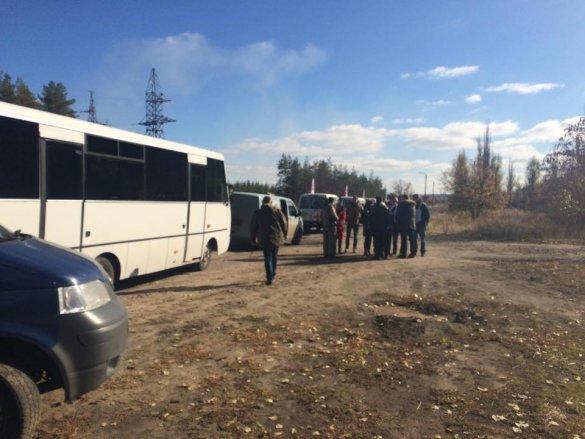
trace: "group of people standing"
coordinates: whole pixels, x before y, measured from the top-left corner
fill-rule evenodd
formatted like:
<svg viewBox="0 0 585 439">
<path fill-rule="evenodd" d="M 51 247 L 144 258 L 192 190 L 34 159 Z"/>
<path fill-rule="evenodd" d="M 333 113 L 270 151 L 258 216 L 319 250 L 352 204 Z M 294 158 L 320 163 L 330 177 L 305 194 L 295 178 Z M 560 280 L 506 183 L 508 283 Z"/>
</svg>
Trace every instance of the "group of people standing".
<svg viewBox="0 0 585 439">
<path fill-rule="evenodd" d="M 364 256 L 371 257 L 372 240 L 374 249 L 373 258 L 378 259 L 387 259 L 392 255 L 396 255 L 400 237 L 400 249 L 399 258 L 414 258 L 417 254 L 420 240 L 420 253 L 423 257 L 426 252 L 426 229 L 430 219 L 430 213 L 427 206 L 418 195 L 414 195 L 412 201 L 408 195 L 389 195 L 385 204 L 381 197 L 377 197 L 375 203 L 369 199 L 363 207 L 355 196 L 345 208 L 341 203 L 336 203 L 334 198 L 329 198 L 322 214 L 324 257 L 335 257 L 337 252 L 346 253 L 353 237 L 353 253 L 357 252 L 359 225 L 363 225 L 364 245 Z M 271 285 L 275 279 L 279 247 L 283 245 L 288 226 L 286 219 L 281 210 L 275 207 L 270 196 L 264 196 L 260 210 L 255 211 L 251 221 L 250 237 L 252 244 L 257 244 L 263 249 L 267 285 Z M 342 248 L 345 236 L 345 249 Z"/>
<path fill-rule="evenodd" d="M 428 207 L 418 195 L 413 195 L 412 199 L 406 194 L 398 196 L 390 194 L 385 204 L 381 197 L 377 197 L 375 202 L 369 199 L 363 207 L 355 196 L 346 208 L 340 203 L 335 204 L 335 198 L 329 198 L 322 214 L 323 228 L 323 245 L 325 257 L 336 257 L 336 251 L 342 254 L 342 244 L 344 235 L 346 231 L 345 248 L 344 252 L 349 251 L 350 237 L 353 233 L 353 251 L 355 254 L 357 246 L 359 225 L 363 224 L 364 246 L 364 255 L 368 257 L 372 256 L 372 240 L 373 242 L 373 259 L 386 259 L 398 253 L 398 242 L 400 238 L 400 249 L 399 258 L 413 258 L 418 254 L 420 242 L 420 256 L 426 256 L 426 230 L 431 217 Z"/>
</svg>

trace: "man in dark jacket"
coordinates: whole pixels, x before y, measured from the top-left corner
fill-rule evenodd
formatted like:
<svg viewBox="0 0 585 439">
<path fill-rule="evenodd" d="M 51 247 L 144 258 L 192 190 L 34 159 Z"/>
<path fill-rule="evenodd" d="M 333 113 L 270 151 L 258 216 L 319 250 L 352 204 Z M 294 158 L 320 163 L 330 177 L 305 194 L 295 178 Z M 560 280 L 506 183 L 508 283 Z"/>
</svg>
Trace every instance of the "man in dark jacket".
<svg viewBox="0 0 585 439">
<path fill-rule="evenodd" d="M 323 245 L 324 257 L 329 258 L 334 258 L 336 255 L 337 229 L 337 222 L 339 219 L 335 209 L 335 198 L 330 197 L 322 211 L 323 237 Z"/>
<path fill-rule="evenodd" d="M 414 252 L 416 255 L 418 248 L 418 241 L 420 238 L 420 253 L 423 258 L 426 252 L 426 231 L 428 224 L 430 220 L 430 213 L 427 205 L 424 203 L 419 195 L 416 194 L 412 196 L 416 204 L 416 232 L 414 246 Z"/>
<path fill-rule="evenodd" d="M 389 211 L 383 202 L 382 204 L 382 199 L 379 195 L 376 199 L 376 202 L 372 208 L 371 213 L 370 224 L 374 240 L 374 247 L 375 259 L 380 260 L 384 255 L 384 247 L 386 231 L 388 226 Z"/>
<path fill-rule="evenodd" d="M 353 231 L 353 252 L 355 253 L 357 248 L 359 225 L 360 219 L 363 209 L 356 196 L 355 195 L 350 202 L 347 208 L 347 225 L 346 236 L 345 249 L 347 253 L 349 247 L 350 241 L 350 236 Z"/>
<path fill-rule="evenodd" d="M 280 210 L 274 207 L 270 196 L 265 196 L 262 201 L 262 205 L 260 209 L 255 211 L 251 220 L 250 237 L 253 244 L 258 244 L 263 250 L 266 274 L 266 284 L 271 285 L 276 275 L 277 263 L 277 257 L 279 248 L 284 242 L 284 238 L 287 234 L 288 226 L 286 219 Z"/>
<path fill-rule="evenodd" d="M 396 206 L 394 218 L 396 227 L 400 235 L 401 242 L 399 258 L 407 258 L 407 241 L 409 241 L 410 247 L 410 252 L 408 255 L 409 258 L 415 258 L 415 247 L 414 249 L 415 241 L 415 202 L 409 199 L 409 195 L 405 194 L 400 197 L 401 198 L 397 206 Z"/>
<path fill-rule="evenodd" d="M 391 215 L 392 219 L 392 230 L 389 239 L 391 239 L 391 254 L 396 256 L 398 245 L 398 238 L 399 234 L 394 221 L 394 216 L 396 207 L 398 202 L 398 197 L 394 194 L 390 194 L 387 205 Z"/>
<path fill-rule="evenodd" d="M 371 214 L 372 204 L 371 200 L 367 200 L 361 217 L 361 221 L 363 225 L 364 245 L 364 256 L 369 257 L 371 254 L 372 234 L 371 225 Z"/>
</svg>

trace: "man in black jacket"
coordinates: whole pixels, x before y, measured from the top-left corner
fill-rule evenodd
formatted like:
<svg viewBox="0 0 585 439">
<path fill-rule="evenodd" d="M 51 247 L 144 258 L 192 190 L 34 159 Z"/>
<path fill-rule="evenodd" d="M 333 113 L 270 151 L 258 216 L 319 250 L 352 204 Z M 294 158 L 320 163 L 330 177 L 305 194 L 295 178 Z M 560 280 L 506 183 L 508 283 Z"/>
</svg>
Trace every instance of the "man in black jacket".
<svg viewBox="0 0 585 439">
<path fill-rule="evenodd" d="M 414 252 L 416 255 L 418 248 L 418 241 L 420 238 L 420 253 L 424 258 L 426 251 L 426 231 L 428 224 L 430 220 L 430 213 L 427 205 L 424 203 L 419 195 L 416 194 L 412 196 L 416 204 L 416 231 L 414 245 Z"/>
<path fill-rule="evenodd" d="M 361 217 L 361 221 L 363 225 L 364 245 L 364 256 L 368 257 L 371 256 L 372 233 L 371 226 L 371 216 L 372 202 L 369 200 L 367 200 L 363 211 Z"/>
<path fill-rule="evenodd" d="M 250 231 L 250 239 L 253 244 L 258 244 L 263 250 L 266 274 L 266 284 L 271 285 L 275 278 L 277 266 L 277 258 L 279 247 L 284 244 L 284 238 L 287 234 L 288 224 L 281 210 L 272 205 L 272 201 L 270 196 L 265 196 L 262 201 L 262 205 L 260 209 L 255 211 L 252 217 Z"/>
<path fill-rule="evenodd" d="M 379 195 L 376 199 L 376 202 L 372 208 L 371 212 L 370 223 L 374 241 L 374 247 L 375 259 L 379 260 L 384 257 L 385 237 L 388 226 L 389 211 L 383 202 L 382 204 L 382 199 Z"/>
<path fill-rule="evenodd" d="M 400 201 L 396 207 L 394 215 L 395 225 L 400 235 L 401 242 L 399 258 L 407 258 L 407 240 L 410 245 L 410 252 L 408 255 L 409 258 L 415 258 L 415 235 L 416 231 L 415 224 L 416 206 L 414 201 L 410 200 L 408 195 L 405 194 L 400 197 Z"/>
</svg>

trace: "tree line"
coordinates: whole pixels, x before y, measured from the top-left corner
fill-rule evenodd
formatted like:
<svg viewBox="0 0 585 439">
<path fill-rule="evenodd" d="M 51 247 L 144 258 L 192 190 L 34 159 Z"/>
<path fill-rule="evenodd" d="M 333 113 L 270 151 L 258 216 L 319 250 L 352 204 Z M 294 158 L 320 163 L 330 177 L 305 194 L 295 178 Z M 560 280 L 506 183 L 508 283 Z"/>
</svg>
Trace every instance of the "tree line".
<svg viewBox="0 0 585 439">
<path fill-rule="evenodd" d="M 354 169 L 350 169 L 346 166 L 334 164 L 331 159 L 310 161 L 307 157 L 302 163 L 298 157 L 294 157 L 283 153 L 277 164 L 277 181 L 275 185 L 271 185 L 252 181 L 241 181 L 234 183 L 234 190 L 261 193 L 273 193 L 293 199 L 298 200 L 301 194 L 309 192 L 314 178 L 316 192 L 329 193 L 340 195 L 344 193 L 347 186 L 349 195 L 361 196 L 364 192 L 368 197 L 385 196 L 387 191 L 381 179 L 372 172 L 368 175 L 360 173 Z"/>
<path fill-rule="evenodd" d="M 8 73 L 0 71 L 0 101 L 46 111 L 70 117 L 78 117 L 72 107 L 77 100 L 68 98 L 68 93 L 64 84 L 60 82 L 50 81 L 42 87 L 41 93 L 36 96 L 22 78 L 18 77 L 13 81 L 12 77 Z"/>
<path fill-rule="evenodd" d="M 477 140 L 477 149 L 474 157 L 470 159 L 464 151 L 459 153 L 448 170 L 443 174 L 443 185 L 450 194 L 449 205 L 450 210 L 468 212 L 472 218 L 476 218 L 486 211 L 508 207 L 544 213 L 564 225 L 585 225 L 585 117 L 582 117 L 578 122 L 566 128 L 565 133 L 554 146 L 552 151 L 541 160 L 535 157 L 528 162 L 524 182 L 519 181 L 510 162 L 505 177 L 501 157 L 493 153 L 488 126 L 483 137 Z"/>
</svg>

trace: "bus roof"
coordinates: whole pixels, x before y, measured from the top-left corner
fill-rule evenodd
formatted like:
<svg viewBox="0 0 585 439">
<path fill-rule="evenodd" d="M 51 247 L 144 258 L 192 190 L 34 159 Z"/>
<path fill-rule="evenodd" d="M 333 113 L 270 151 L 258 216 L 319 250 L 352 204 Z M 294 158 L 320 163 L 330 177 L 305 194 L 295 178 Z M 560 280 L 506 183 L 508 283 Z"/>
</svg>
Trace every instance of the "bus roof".
<svg viewBox="0 0 585 439">
<path fill-rule="evenodd" d="M 89 122 L 70 117 L 60 115 L 7 103 L 0 101 L 0 116 L 8 117 L 72 131 L 134 143 L 190 154 L 198 155 L 219 160 L 224 161 L 224 156 L 220 153 L 198 147 L 170 141 L 120 129 Z"/>
</svg>

